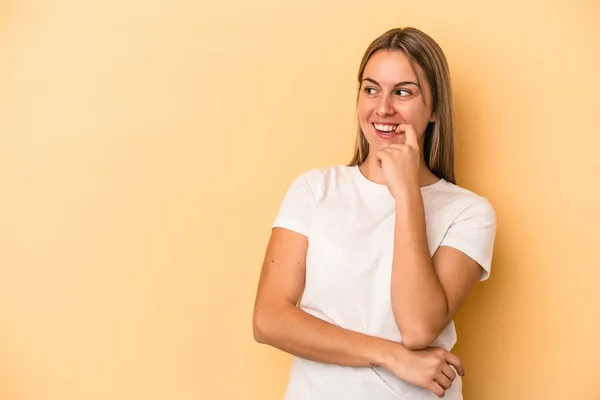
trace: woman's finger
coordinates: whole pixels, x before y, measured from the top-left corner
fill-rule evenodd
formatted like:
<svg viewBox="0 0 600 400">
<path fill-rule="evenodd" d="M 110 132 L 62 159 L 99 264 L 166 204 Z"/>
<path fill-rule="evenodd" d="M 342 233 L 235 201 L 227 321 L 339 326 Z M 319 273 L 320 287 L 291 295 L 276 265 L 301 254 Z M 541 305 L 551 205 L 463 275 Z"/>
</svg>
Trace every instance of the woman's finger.
<svg viewBox="0 0 600 400">
<path fill-rule="evenodd" d="M 460 359 L 455 355 L 451 353 L 447 353 L 445 360 L 448 364 L 452 365 L 460 376 L 464 376 L 465 373 L 464 368 Z"/>
<path fill-rule="evenodd" d="M 429 390 L 439 397 L 439 398 L 443 398 L 445 395 L 445 391 L 436 381 L 432 381 L 432 383 L 426 388 Z"/>
<path fill-rule="evenodd" d="M 454 381 L 456 377 L 456 372 L 447 364 L 442 370 L 442 372 L 450 381 Z"/>
<path fill-rule="evenodd" d="M 452 385 L 452 382 L 444 373 L 440 372 L 435 376 L 435 381 L 445 390 L 449 389 Z"/>
</svg>

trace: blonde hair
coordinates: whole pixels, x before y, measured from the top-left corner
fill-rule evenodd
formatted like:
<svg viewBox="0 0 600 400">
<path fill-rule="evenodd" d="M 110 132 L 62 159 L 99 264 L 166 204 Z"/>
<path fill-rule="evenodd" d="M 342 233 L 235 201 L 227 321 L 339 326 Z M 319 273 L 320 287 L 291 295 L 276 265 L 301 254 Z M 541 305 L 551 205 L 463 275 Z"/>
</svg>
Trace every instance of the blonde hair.
<svg viewBox="0 0 600 400">
<path fill-rule="evenodd" d="M 442 178 L 451 183 L 455 183 L 454 154 L 454 113 L 449 70 L 446 58 L 441 48 L 430 36 L 415 28 L 407 27 L 393 29 L 388 31 L 373 41 L 367 49 L 360 64 L 358 76 L 359 94 L 365 68 L 367 63 L 374 54 L 382 50 L 393 51 L 400 51 L 406 55 L 416 75 L 415 63 L 420 66 L 431 88 L 432 106 L 436 116 L 436 122 L 430 122 L 426 129 L 423 150 L 426 164 L 429 168 L 438 178 Z M 369 145 L 359 125 L 357 129 L 356 141 L 353 158 L 348 165 L 353 166 L 361 165 L 367 158 L 369 150 Z"/>
</svg>

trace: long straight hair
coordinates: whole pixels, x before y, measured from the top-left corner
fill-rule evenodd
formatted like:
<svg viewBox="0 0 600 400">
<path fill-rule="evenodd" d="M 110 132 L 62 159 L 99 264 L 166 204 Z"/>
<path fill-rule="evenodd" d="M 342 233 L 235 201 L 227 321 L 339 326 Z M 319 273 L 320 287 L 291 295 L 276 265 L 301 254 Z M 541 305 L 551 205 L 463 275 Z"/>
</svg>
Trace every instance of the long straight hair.
<svg viewBox="0 0 600 400">
<path fill-rule="evenodd" d="M 452 183 L 456 183 L 454 163 L 454 115 L 450 76 L 447 60 L 440 46 L 429 36 L 420 30 L 411 27 L 391 29 L 373 41 L 367 49 L 360 64 L 358 76 L 358 90 L 357 103 L 365 68 L 371 57 L 376 53 L 383 50 L 392 51 L 400 51 L 406 55 L 417 77 L 415 64 L 421 68 L 431 88 L 431 93 L 433 109 L 436 115 L 436 121 L 428 124 L 425 132 L 423 152 L 426 164 L 436 176 Z M 359 123 L 357 130 L 356 142 L 353 157 L 348 166 L 354 166 L 361 165 L 367 158 L 369 151 L 369 145 Z"/>
</svg>

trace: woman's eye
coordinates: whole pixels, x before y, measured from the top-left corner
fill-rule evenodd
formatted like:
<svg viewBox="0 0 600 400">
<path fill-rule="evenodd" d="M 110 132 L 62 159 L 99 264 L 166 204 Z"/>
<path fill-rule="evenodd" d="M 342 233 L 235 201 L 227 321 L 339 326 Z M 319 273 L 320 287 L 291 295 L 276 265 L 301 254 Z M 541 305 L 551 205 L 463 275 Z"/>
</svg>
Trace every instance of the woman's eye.
<svg viewBox="0 0 600 400">
<path fill-rule="evenodd" d="M 376 89 L 372 87 L 366 87 L 364 90 L 366 94 L 372 95 L 376 93 Z"/>
<path fill-rule="evenodd" d="M 403 89 L 401 89 L 396 91 L 396 94 L 401 97 L 406 97 L 411 95 L 410 91 Z"/>
</svg>

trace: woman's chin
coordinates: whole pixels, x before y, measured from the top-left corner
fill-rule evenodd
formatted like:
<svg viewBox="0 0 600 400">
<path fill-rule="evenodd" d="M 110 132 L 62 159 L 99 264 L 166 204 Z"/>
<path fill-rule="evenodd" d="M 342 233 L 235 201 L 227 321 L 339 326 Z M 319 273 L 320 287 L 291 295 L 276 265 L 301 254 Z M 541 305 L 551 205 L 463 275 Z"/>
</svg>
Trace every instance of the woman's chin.
<svg viewBox="0 0 600 400">
<path fill-rule="evenodd" d="M 392 144 L 404 144 L 406 139 L 404 134 L 403 133 L 399 134 L 388 135 L 384 136 L 380 134 L 375 134 L 371 135 L 370 140 L 368 140 L 370 148 L 378 149 L 382 149 L 388 147 Z"/>
</svg>

